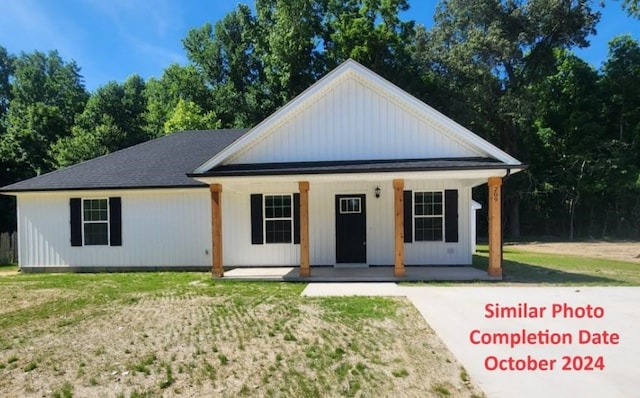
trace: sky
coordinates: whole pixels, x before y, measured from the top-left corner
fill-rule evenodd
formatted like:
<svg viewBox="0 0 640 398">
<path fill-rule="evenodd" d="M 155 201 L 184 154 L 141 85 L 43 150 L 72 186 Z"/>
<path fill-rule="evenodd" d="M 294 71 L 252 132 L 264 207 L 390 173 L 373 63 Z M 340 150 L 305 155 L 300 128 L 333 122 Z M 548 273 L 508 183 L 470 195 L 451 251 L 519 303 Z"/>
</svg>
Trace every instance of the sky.
<svg viewBox="0 0 640 398">
<path fill-rule="evenodd" d="M 208 22 L 213 24 L 243 1 L 211 0 L 0 0 L 0 44 L 13 54 L 24 52 L 57 50 L 65 61 L 75 60 L 80 67 L 87 89 L 92 91 L 110 81 L 122 82 L 129 76 L 136 73 L 146 79 L 161 76 L 164 69 L 173 63 L 184 64 L 188 62 L 181 41 L 191 28 L 200 27 Z M 627 33 L 640 40 L 640 21 L 628 17 L 621 8 L 620 1 L 607 0 L 601 20 L 597 27 L 598 35 L 590 37 L 591 47 L 575 50 L 579 56 L 598 68 L 607 57 L 607 43 L 615 36 Z M 403 19 L 411 19 L 428 27 L 432 24 L 436 0 L 410 0 L 411 9 L 402 15 Z M 248 0 L 244 3 L 253 4 L 253 0 Z"/>
</svg>

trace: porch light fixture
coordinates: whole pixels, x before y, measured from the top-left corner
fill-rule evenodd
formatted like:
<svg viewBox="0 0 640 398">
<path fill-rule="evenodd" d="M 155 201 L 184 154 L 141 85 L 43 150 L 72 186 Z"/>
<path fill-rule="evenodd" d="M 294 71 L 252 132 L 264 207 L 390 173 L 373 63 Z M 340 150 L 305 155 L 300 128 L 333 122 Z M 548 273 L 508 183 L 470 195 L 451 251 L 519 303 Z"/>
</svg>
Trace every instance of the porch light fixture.
<svg viewBox="0 0 640 398">
<path fill-rule="evenodd" d="M 375 197 L 378 198 L 380 197 L 381 192 L 381 188 L 378 186 L 377 185 L 374 191 L 375 193 Z"/>
</svg>

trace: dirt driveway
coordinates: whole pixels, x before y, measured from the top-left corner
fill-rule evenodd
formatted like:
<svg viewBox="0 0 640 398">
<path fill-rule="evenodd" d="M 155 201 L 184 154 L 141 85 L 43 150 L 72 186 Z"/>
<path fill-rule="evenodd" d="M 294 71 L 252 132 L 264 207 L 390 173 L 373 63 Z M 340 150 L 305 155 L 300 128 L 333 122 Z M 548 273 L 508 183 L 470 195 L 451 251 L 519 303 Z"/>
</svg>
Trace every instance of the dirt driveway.
<svg viewBox="0 0 640 398">
<path fill-rule="evenodd" d="M 584 242 L 535 242 L 511 244 L 505 244 L 506 251 L 510 248 L 533 252 L 572 255 L 577 256 L 597 258 L 607 258 L 607 259 L 628 261 L 640 263 L 640 242 L 616 242 L 594 241 L 588 241 Z"/>
</svg>

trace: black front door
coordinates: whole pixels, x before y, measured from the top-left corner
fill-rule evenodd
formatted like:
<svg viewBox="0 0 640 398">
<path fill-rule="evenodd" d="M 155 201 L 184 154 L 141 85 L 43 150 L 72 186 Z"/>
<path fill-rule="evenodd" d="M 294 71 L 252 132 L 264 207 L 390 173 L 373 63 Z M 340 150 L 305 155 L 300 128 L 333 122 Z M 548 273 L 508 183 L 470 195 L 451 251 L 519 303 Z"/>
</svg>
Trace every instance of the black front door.
<svg viewBox="0 0 640 398">
<path fill-rule="evenodd" d="M 336 263 L 366 263 L 366 206 L 364 193 L 356 195 L 336 195 L 335 199 L 336 229 Z"/>
</svg>

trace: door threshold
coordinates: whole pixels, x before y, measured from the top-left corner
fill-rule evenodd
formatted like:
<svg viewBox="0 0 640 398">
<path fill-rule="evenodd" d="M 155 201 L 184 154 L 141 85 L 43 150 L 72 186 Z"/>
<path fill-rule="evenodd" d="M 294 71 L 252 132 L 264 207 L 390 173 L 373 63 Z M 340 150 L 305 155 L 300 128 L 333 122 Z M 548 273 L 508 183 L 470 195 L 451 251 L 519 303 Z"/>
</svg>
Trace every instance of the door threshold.
<svg viewBox="0 0 640 398">
<path fill-rule="evenodd" d="M 334 268 L 367 268 L 370 266 L 366 263 L 336 263 L 334 266 Z"/>
</svg>

